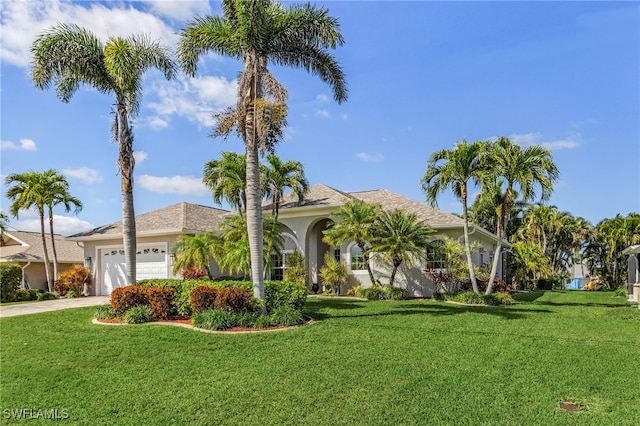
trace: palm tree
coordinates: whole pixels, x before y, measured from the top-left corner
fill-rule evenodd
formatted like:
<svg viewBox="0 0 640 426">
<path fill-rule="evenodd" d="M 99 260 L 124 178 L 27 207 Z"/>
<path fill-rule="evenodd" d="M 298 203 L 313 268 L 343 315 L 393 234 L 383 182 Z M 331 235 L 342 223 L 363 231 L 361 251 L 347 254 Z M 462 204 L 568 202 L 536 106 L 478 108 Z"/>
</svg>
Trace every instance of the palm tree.
<svg viewBox="0 0 640 426">
<path fill-rule="evenodd" d="M 205 270 L 209 279 L 213 278 L 210 267 L 211 260 L 216 259 L 219 253 L 218 249 L 221 244 L 221 240 L 211 232 L 207 231 L 196 235 L 182 235 L 178 238 L 174 248 L 175 258 L 173 273 L 176 274 L 183 269 L 193 267 Z"/>
<path fill-rule="evenodd" d="M 234 127 L 245 144 L 247 159 L 247 220 L 254 291 L 254 296 L 264 300 L 262 230 L 262 216 L 258 153 L 273 149 L 275 144 L 282 135 L 282 127 L 286 122 L 286 90 L 267 69 L 268 64 L 301 68 L 318 76 L 330 86 L 337 102 L 346 101 L 347 93 L 344 74 L 338 63 L 328 50 L 343 44 L 343 38 L 340 33 L 337 19 L 329 16 L 327 9 L 317 8 L 311 4 L 295 5 L 286 8 L 280 3 L 264 0 L 247 1 L 241 0 L 222 0 L 222 16 L 210 16 L 195 19 L 182 31 L 177 53 L 179 61 L 187 74 L 191 76 L 195 75 L 199 58 L 210 51 L 241 60 L 243 64 L 238 83 L 238 98 L 235 108 L 230 108 L 220 115 L 214 135 L 227 136 Z"/>
<path fill-rule="evenodd" d="M 390 262 L 393 266 L 389 286 L 393 287 L 396 272 L 400 265 L 404 263 L 412 265 L 419 259 L 424 259 L 427 248 L 431 243 L 431 237 L 434 232 L 431 227 L 420 221 L 415 214 L 396 209 L 391 213 L 384 211 L 380 216 L 374 226 L 371 251 L 374 255 L 378 255 L 383 262 Z"/>
<path fill-rule="evenodd" d="M 466 260 L 473 289 L 477 294 L 479 291 L 474 270 L 469 237 L 468 214 L 468 185 L 470 180 L 477 185 L 484 176 L 486 167 L 482 160 L 483 154 L 486 150 L 486 143 L 477 141 L 470 144 L 465 140 L 456 143 L 453 150 L 441 150 L 432 154 L 427 163 L 427 170 L 422 179 L 422 187 L 427 199 L 433 206 L 437 206 L 437 196 L 449 187 L 462 204 L 463 226 Z"/>
<path fill-rule="evenodd" d="M 241 217 L 246 209 L 246 155 L 233 152 L 222 152 L 220 160 L 211 160 L 205 164 L 202 182 L 213 192 L 213 199 L 215 203 L 221 204 L 222 200 L 226 200 L 229 204 L 235 206 Z"/>
<path fill-rule="evenodd" d="M 539 185 L 541 192 L 541 201 L 548 200 L 553 190 L 553 184 L 557 181 L 559 173 L 557 167 L 553 161 L 551 152 L 543 147 L 535 145 L 524 148 L 512 143 L 507 137 L 501 137 L 490 145 L 485 158 L 486 164 L 490 164 L 491 180 L 494 186 L 501 181 L 505 186 L 501 198 L 501 203 L 497 210 L 498 215 L 497 234 L 498 239 L 486 294 L 491 294 L 502 249 L 502 245 L 517 194 L 520 194 L 521 200 L 525 202 L 533 200 L 536 195 L 535 190 Z"/>
<path fill-rule="evenodd" d="M 5 185 L 9 186 L 6 193 L 7 198 L 12 201 L 10 208 L 10 213 L 13 217 L 18 218 L 20 210 L 27 210 L 33 208 L 37 210 L 40 221 L 41 242 L 43 247 L 45 272 L 49 291 L 52 291 L 52 280 L 50 263 L 45 235 L 45 226 L 44 222 L 45 212 L 45 208 L 48 204 L 50 200 L 47 183 L 42 173 L 33 172 L 19 173 L 9 174 L 5 179 Z"/>
<path fill-rule="evenodd" d="M 221 226 L 222 231 L 221 238 L 223 242 L 220 253 L 217 258 L 218 263 L 222 269 L 231 273 L 242 273 L 250 277 L 253 272 L 251 253 L 247 228 L 247 217 L 234 215 L 230 215 L 225 217 Z M 280 253 L 284 245 L 284 240 L 281 233 L 282 227 L 280 223 L 276 221 L 274 217 L 267 214 L 262 217 L 263 221 L 262 225 L 264 230 L 262 243 L 263 253 L 263 266 L 262 270 L 268 270 L 271 264 L 271 255 Z"/>
<path fill-rule="evenodd" d="M 128 283 L 136 283 L 136 234 L 133 195 L 133 172 L 134 168 L 133 145 L 133 132 L 129 121 L 137 115 L 142 95 L 142 78 L 148 68 L 158 68 L 168 80 L 174 77 L 176 68 L 167 48 L 142 36 L 132 36 L 125 38 L 113 36 L 104 44 L 87 29 L 71 24 L 58 24 L 40 34 L 33 43 L 31 49 L 34 56 L 31 73 L 35 85 L 40 89 L 48 89 L 53 82 L 58 96 L 63 102 L 67 103 L 82 83 L 88 85 L 103 93 L 114 94 L 116 98 L 114 119 L 112 127 L 112 137 L 119 145 L 118 166 L 121 176 L 123 242 Z"/>
<path fill-rule="evenodd" d="M 302 203 L 305 195 L 308 190 L 309 184 L 304 174 L 304 168 L 302 163 L 290 160 L 283 162 L 276 154 L 272 153 L 267 156 L 267 163 L 264 167 L 264 185 L 266 192 L 266 196 L 271 198 L 272 202 L 272 213 L 277 221 L 278 218 L 280 202 L 284 194 L 283 193 L 286 188 L 290 188 L 293 194 L 297 196 L 298 204 Z"/>
<path fill-rule="evenodd" d="M 367 245 L 370 245 L 374 235 L 373 231 L 377 219 L 382 211 L 381 206 L 377 204 L 369 204 L 361 200 L 349 200 L 334 214 L 336 221 L 329 223 L 328 228 L 322 240 L 334 247 L 338 247 L 349 241 L 354 241 L 361 251 L 365 262 L 370 279 L 372 284 L 376 284 L 370 264 Z"/>
<path fill-rule="evenodd" d="M 324 265 L 319 269 L 319 274 L 324 284 L 332 289 L 337 287 L 337 292 L 339 295 L 341 290 L 340 286 L 347 283 L 348 277 L 348 272 L 345 264 L 336 259 L 331 253 L 327 252 L 324 257 Z"/>
<path fill-rule="evenodd" d="M 58 276 L 58 261 L 55 240 L 53 213 L 53 208 L 57 205 L 63 205 L 66 212 L 70 212 L 73 206 L 74 214 L 77 214 L 82 208 L 82 202 L 77 198 L 72 196 L 69 192 L 69 185 L 65 176 L 53 169 L 43 172 L 43 178 L 47 187 L 46 192 L 49 198 L 47 204 L 49 219 L 50 234 L 53 258 L 53 279 L 56 280 Z"/>
<path fill-rule="evenodd" d="M 6 230 L 9 218 L 7 214 L 3 211 L 0 211 L 0 239 Z"/>
</svg>

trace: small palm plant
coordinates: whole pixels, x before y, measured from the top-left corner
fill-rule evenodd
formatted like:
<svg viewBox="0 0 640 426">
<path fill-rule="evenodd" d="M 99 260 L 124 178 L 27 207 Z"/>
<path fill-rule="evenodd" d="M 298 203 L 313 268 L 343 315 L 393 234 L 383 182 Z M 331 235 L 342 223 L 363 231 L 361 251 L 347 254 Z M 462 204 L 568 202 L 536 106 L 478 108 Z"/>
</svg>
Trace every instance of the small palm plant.
<svg viewBox="0 0 640 426">
<path fill-rule="evenodd" d="M 336 259 L 331 253 L 327 252 L 324 257 L 324 264 L 320 269 L 319 274 L 326 288 L 329 287 L 329 290 L 340 294 L 340 286 L 347 283 L 348 273 L 346 265 Z"/>
</svg>

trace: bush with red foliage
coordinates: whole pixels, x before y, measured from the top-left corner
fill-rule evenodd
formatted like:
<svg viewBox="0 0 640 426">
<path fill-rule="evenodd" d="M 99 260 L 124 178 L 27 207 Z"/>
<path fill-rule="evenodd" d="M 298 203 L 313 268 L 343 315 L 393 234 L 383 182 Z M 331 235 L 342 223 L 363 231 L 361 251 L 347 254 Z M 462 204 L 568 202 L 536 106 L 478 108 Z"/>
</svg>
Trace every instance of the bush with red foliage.
<svg viewBox="0 0 640 426">
<path fill-rule="evenodd" d="M 194 280 L 203 279 L 205 276 L 205 270 L 201 268 L 199 269 L 195 267 L 189 267 L 191 268 L 186 268 L 181 270 L 181 274 L 184 280 Z"/>
<path fill-rule="evenodd" d="M 224 310 L 234 312 L 249 311 L 253 310 L 252 293 L 249 289 L 238 287 L 227 287 L 218 289 L 214 305 L 216 309 Z"/>
<path fill-rule="evenodd" d="M 174 293 L 174 289 L 167 287 L 147 287 L 145 288 L 148 300 L 148 305 L 152 312 L 154 319 L 166 319 L 169 317 L 173 307 Z"/>
<path fill-rule="evenodd" d="M 137 306 L 148 306 L 149 302 L 146 290 L 144 287 L 135 285 L 133 286 L 127 286 L 114 289 L 111 295 L 111 305 L 117 317 L 123 316 L 125 312 L 131 308 Z"/>
<path fill-rule="evenodd" d="M 60 296 L 64 296 L 70 290 L 75 290 L 78 294 L 82 294 L 86 287 L 90 287 L 92 280 L 92 273 L 90 269 L 78 264 L 74 264 L 66 270 L 59 273 L 54 284 L 54 289 Z"/>
<path fill-rule="evenodd" d="M 207 286 L 199 286 L 194 288 L 191 292 L 190 298 L 191 304 L 191 308 L 193 313 L 198 313 L 215 307 L 215 303 L 219 289 Z"/>
</svg>

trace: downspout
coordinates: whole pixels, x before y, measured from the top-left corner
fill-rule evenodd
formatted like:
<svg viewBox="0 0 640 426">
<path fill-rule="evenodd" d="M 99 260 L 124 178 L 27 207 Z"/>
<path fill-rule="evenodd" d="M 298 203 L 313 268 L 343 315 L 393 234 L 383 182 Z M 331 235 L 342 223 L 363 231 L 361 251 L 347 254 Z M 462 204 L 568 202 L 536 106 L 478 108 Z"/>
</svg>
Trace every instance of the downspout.
<svg viewBox="0 0 640 426">
<path fill-rule="evenodd" d="M 31 261 L 30 260 L 27 264 L 22 267 L 21 266 L 22 271 L 22 275 L 21 284 L 24 289 L 27 289 L 26 285 L 27 285 L 26 281 L 25 280 L 25 271 L 27 267 L 31 265 Z"/>
</svg>

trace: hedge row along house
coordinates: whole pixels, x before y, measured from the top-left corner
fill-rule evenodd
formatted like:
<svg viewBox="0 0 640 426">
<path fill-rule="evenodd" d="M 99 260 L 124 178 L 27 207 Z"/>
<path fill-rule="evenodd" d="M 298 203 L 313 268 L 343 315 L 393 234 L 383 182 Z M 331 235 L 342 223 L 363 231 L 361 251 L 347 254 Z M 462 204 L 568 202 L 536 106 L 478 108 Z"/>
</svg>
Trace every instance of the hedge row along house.
<svg viewBox="0 0 640 426">
<path fill-rule="evenodd" d="M 328 224 L 335 220 L 333 214 L 346 202 L 354 199 L 372 203 L 378 203 L 386 210 L 401 209 L 413 214 L 436 230 L 434 238 L 450 237 L 463 241 L 463 220 L 456 215 L 450 214 L 387 190 L 377 190 L 357 192 L 344 192 L 322 184 L 318 184 L 310 187 L 302 203 L 289 193 L 281 202 L 278 220 L 282 223 L 284 244 L 280 253 L 274 254 L 273 265 L 267 273 L 267 279 L 277 280 L 282 278 L 287 267 L 287 256 L 296 251 L 303 253 L 308 274 L 307 283 L 310 290 L 314 284 L 320 284 L 319 270 L 323 266 L 325 254 L 329 252 L 346 265 L 349 274 L 348 283 L 344 289 L 358 285 L 366 288 L 372 285 L 359 247 L 353 242 L 348 242 L 338 247 L 331 247 L 322 240 Z M 196 234 L 209 230 L 218 230 L 225 216 L 237 213 L 221 209 L 186 203 L 179 203 L 136 216 L 137 242 L 137 279 L 160 278 L 172 278 L 173 260 L 172 253 L 178 237 L 184 234 Z M 121 222 L 116 222 L 67 237 L 68 241 L 76 242 L 83 246 L 87 266 L 92 268 L 94 275 L 93 295 L 109 295 L 114 288 L 126 285 Z M 398 271 L 394 285 L 408 290 L 415 297 L 430 297 L 436 289 L 435 284 L 425 277 L 424 270 L 442 268 L 441 253 L 428 253 L 425 263 L 412 267 L 403 264 Z M 477 248 L 473 255 L 473 264 L 480 265 L 492 262 L 497 240 L 496 235 L 470 223 L 471 240 Z M 388 283 L 392 266 L 373 260 L 372 265 L 375 277 L 383 284 Z M 217 265 L 211 264 L 211 270 L 214 275 L 227 275 Z M 498 277 L 503 277 L 504 262 L 500 262 Z M 271 203 L 266 201 L 263 205 L 265 212 L 270 211 Z"/>
</svg>

